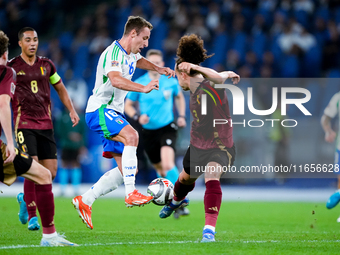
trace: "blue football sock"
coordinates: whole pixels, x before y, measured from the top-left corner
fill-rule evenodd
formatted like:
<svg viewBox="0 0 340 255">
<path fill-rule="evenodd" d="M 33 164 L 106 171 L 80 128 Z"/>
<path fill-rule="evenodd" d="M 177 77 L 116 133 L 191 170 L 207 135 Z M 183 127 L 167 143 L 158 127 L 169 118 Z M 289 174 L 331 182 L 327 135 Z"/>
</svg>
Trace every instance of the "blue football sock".
<svg viewBox="0 0 340 255">
<path fill-rule="evenodd" d="M 173 183 L 173 186 L 177 180 L 179 176 L 179 174 L 178 170 L 176 166 L 173 167 L 173 168 L 168 171 L 165 177 L 167 179 Z"/>
<path fill-rule="evenodd" d="M 64 193 L 66 189 L 66 187 L 68 183 L 68 170 L 64 168 L 60 168 L 58 171 L 59 178 L 59 182 L 61 187 L 62 192 Z"/>
<path fill-rule="evenodd" d="M 80 168 L 74 168 L 73 170 L 72 168 L 71 175 L 71 182 L 75 191 L 78 191 L 82 178 L 82 172 Z"/>
</svg>

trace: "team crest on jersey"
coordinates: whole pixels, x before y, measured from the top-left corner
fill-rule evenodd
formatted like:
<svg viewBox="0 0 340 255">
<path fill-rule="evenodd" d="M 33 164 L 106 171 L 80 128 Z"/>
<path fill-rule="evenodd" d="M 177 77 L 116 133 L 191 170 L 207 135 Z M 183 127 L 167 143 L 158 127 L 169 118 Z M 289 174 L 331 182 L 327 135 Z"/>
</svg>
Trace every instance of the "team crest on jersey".
<svg viewBox="0 0 340 255">
<path fill-rule="evenodd" d="M 11 94 L 14 94 L 15 92 L 16 85 L 12 82 L 11 85 Z"/>
<path fill-rule="evenodd" d="M 119 124 L 123 124 L 124 122 L 122 119 L 118 118 L 114 120 Z"/>
<path fill-rule="evenodd" d="M 171 94 L 171 90 L 164 90 L 163 93 L 165 99 L 168 100 L 170 98 Z"/>
<path fill-rule="evenodd" d="M 44 67 L 40 67 L 41 73 L 44 77 L 46 74 L 46 68 Z"/>
<path fill-rule="evenodd" d="M 111 64 L 112 67 L 118 67 L 119 66 L 119 62 L 117 61 L 112 61 Z"/>
<path fill-rule="evenodd" d="M 18 72 L 17 75 L 25 75 L 25 72 L 21 70 L 21 71 Z"/>
</svg>

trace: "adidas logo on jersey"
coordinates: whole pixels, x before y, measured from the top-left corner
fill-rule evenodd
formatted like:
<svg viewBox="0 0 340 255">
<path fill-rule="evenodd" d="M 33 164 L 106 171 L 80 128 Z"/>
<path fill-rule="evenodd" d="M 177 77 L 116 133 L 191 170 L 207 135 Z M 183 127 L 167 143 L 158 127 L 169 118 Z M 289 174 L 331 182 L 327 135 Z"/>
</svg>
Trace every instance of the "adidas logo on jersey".
<svg viewBox="0 0 340 255">
<path fill-rule="evenodd" d="M 24 71 L 23 72 L 22 70 L 18 72 L 17 75 L 26 75 Z"/>
</svg>

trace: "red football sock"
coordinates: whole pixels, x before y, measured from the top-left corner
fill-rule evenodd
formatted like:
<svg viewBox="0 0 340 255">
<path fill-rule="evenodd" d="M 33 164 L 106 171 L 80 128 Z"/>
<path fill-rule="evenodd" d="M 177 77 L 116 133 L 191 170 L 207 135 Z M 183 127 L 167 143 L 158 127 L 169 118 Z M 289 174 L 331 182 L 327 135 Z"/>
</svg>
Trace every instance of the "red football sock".
<svg viewBox="0 0 340 255">
<path fill-rule="evenodd" d="M 194 189 L 195 185 L 195 183 L 189 185 L 185 185 L 181 183 L 177 180 L 174 187 L 174 200 L 176 201 L 180 201 L 184 199 L 187 195 L 188 193 Z"/>
<path fill-rule="evenodd" d="M 212 180 L 207 182 L 206 183 L 206 189 L 204 198 L 205 212 L 205 225 L 209 225 L 215 227 L 221 204 L 222 197 L 222 193 L 220 183 L 218 180 Z"/>
<path fill-rule="evenodd" d="M 52 184 L 47 184 L 45 185 L 36 185 L 36 199 L 39 212 L 40 215 L 43 228 L 43 233 L 46 234 L 50 234 L 55 232 L 54 219 L 54 211 L 55 207 L 54 204 L 54 200 L 52 190 Z"/>
<path fill-rule="evenodd" d="M 24 182 L 24 200 L 25 200 L 29 218 L 29 221 L 32 217 L 36 217 L 36 200 L 35 187 L 35 183 L 27 179 L 25 179 Z"/>
</svg>

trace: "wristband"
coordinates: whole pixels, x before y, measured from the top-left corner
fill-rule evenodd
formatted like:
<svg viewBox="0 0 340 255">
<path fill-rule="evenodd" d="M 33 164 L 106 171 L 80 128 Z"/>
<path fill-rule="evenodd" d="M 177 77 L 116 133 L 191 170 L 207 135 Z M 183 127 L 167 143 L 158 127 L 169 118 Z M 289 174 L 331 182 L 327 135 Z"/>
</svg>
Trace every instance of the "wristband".
<svg viewBox="0 0 340 255">
<path fill-rule="evenodd" d="M 186 119 L 186 117 L 182 115 L 179 115 L 178 118 L 181 118 L 179 117 Z"/>
<path fill-rule="evenodd" d="M 140 116 L 136 113 L 133 117 L 132 119 L 135 121 L 138 121 Z"/>
</svg>

